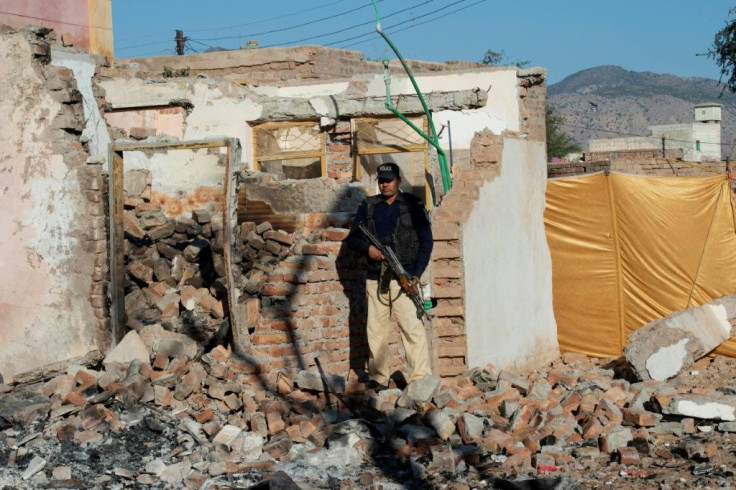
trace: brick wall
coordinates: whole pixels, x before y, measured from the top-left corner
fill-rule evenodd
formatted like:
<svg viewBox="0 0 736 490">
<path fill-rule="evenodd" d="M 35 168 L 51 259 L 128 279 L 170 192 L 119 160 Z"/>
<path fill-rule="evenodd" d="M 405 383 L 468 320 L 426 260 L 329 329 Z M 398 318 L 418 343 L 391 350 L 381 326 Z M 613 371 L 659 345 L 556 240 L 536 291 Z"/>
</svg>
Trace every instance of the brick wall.
<svg viewBox="0 0 736 490">
<path fill-rule="evenodd" d="M 527 134 L 527 138 L 532 141 L 546 141 L 546 111 L 547 89 L 544 74 L 531 70 L 521 70 L 518 75 L 519 79 L 519 92 L 521 111 L 521 132 Z"/>
<path fill-rule="evenodd" d="M 479 188 L 498 175 L 500 158 L 503 146 L 502 137 L 487 131 L 476 133 L 471 143 L 470 156 L 471 164 L 454 176 L 452 189 L 445 195 L 440 206 L 433 211 L 433 228 L 435 244 L 432 256 L 433 293 L 439 302 L 434 310 L 435 318 L 432 325 L 430 342 L 433 347 L 434 357 L 433 369 L 437 375 L 448 377 L 467 371 L 467 343 L 465 329 L 463 263 L 462 252 L 462 229 L 478 196 Z"/>
<path fill-rule="evenodd" d="M 269 48 L 247 49 L 200 54 L 146 58 L 119 59 L 114 61 L 119 75 L 125 76 L 126 71 L 129 75 L 158 77 L 162 75 L 164 66 L 179 69 L 188 68 L 191 76 L 202 74 L 213 77 L 226 77 L 238 82 L 258 85 L 295 83 L 302 84 L 306 81 L 331 80 L 349 78 L 354 75 L 383 73 L 382 62 L 365 60 L 363 52 L 330 48 L 319 46 L 300 46 L 291 48 Z M 455 62 L 441 63 L 407 60 L 407 63 L 416 74 L 437 72 L 484 66 L 471 62 Z M 403 66 L 395 59 L 390 65 L 393 74 L 404 74 Z"/>
<path fill-rule="evenodd" d="M 14 376 L 109 345 L 110 338 L 107 305 L 107 238 L 105 211 L 104 177 L 101 166 L 89 157 L 88 138 L 82 136 L 87 121 L 82 97 L 71 69 L 52 64 L 52 47 L 57 41 L 44 29 L 29 28 L 21 31 L 4 30 L 0 36 L 5 61 L 0 69 L 5 79 L 14 81 L 0 95 L 0 112 L 13 116 L 3 127 L 0 160 L 4 161 L 3 176 L 6 187 L 1 200 L 8 224 L 12 223 L 12 232 L 4 236 L 3 249 L 10 260 L 3 263 L 0 268 L 7 280 L 3 296 L 3 339 L 0 343 L 0 370 L 8 383 Z"/>
<path fill-rule="evenodd" d="M 675 158 L 662 158 L 658 155 L 662 152 L 650 151 L 637 151 L 617 154 L 611 159 L 595 159 L 595 154 L 590 156 L 586 155 L 588 161 L 571 163 L 548 163 L 548 178 L 559 177 L 565 177 L 593 173 L 601 171 L 612 171 L 639 175 L 662 176 L 704 176 L 713 175 L 714 172 L 722 174 L 726 172 L 726 162 L 718 161 L 708 161 L 697 164 L 679 161 Z"/>
<path fill-rule="evenodd" d="M 318 358 L 325 370 L 344 375 L 358 375 L 365 369 L 368 353 L 365 331 L 365 259 L 350 251 L 341 241 L 347 234 L 349 225 L 346 213 L 311 213 L 299 217 L 296 244 L 290 254 L 269 271 L 259 297 L 258 312 L 247 341 L 238 347 L 272 375 L 279 369 L 315 367 Z M 470 165 L 454 175 L 453 186 L 432 214 L 435 241 L 430 270 L 434 296 L 438 304 L 431 312 L 435 318 L 427 325 L 434 373 L 449 378 L 467 370 L 467 350 L 465 329 L 462 245 L 462 229 L 478 196 L 479 188 L 498 176 L 503 137 L 484 130 L 476 134 L 471 143 Z M 405 355 L 397 324 L 392 320 L 390 343 L 391 370 L 406 373 Z M 343 153 L 345 129 L 338 124 L 328 139 Z"/>
<path fill-rule="evenodd" d="M 353 169 L 353 163 L 351 147 L 351 126 L 349 120 L 341 120 L 326 132 L 326 148 L 327 170 L 327 177 L 334 179 L 339 184 L 348 184 L 352 181 Z"/>
<path fill-rule="evenodd" d="M 49 64 L 51 46 L 47 41 L 55 42 L 51 39 L 45 38 L 36 45 L 35 59 L 46 81 L 46 88 L 51 97 L 62 104 L 62 109 L 54 119 L 55 134 L 51 138 L 52 145 L 63 157 L 64 164 L 76 175 L 79 191 L 84 198 L 83 215 L 78 217 L 78 226 L 83 230 L 80 239 L 85 260 L 91 260 L 93 266 L 88 293 L 88 299 L 94 313 L 96 328 L 92 342 L 99 347 L 107 346 L 111 342 L 108 298 L 109 270 L 107 231 L 107 189 L 106 174 L 103 170 L 102 162 L 89 160 L 87 142 L 83 142 L 81 136 L 86 124 L 82 98 L 72 71 L 67 68 Z M 97 101 L 98 107 L 104 107 L 104 97 L 100 96 Z M 95 89 L 96 93 L 101 94 L 105 92 Z M 58 203 L 63 206 L 69 203 Z"/>
<path fill-rule="evenodd" d="M 251 330 L 237 347 L 256 362 L 264 372 L 272 375 L 281 369 L 298 368 L 303 369 L 316 367 L 316 358 L 326 371 L 347 376 L 352 372 L 361 373 L 367 359 L 368 353 L 365 337 L 365 261 L 341 243 L 348 233 L 347 215 L 343 213 L 309 213 L 301 216 L 294 248 L 272 268 L 266 268 L 265 278 L 259 293 Z M 398 358 L 402 353 L 393 347 L 391 354 Z"/>
</svg>

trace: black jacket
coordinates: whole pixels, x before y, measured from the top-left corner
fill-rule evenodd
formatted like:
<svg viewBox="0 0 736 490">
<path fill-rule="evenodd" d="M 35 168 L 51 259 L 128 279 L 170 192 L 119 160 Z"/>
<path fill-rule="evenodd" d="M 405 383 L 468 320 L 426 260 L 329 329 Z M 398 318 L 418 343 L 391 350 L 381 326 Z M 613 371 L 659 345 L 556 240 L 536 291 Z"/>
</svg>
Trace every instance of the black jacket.
<svg viewBox="0 0 736 490">
<path fill-rule="evenodd" d="M 391 206 L 387 205 L 380 195 L 368 197 L 362 201 L 356 213 L 352 230 L 346 240 L 347 245 L 352 249 L 367 256 L 370 243 L 357 228 L 358 224 L 364 222 L 375 235 L 395 251 L 405 269 L 410 275 L 418 277 L 423 273 L 429 262 L 433 245 L 433 238 L 428 214 L 421 200 L 411 194 L 400 192 Z M 379 279 L 380 263 L 368 258 L 368 279 Z M 372 216 L 368 216 L 373 209 Z"/>
</svg>

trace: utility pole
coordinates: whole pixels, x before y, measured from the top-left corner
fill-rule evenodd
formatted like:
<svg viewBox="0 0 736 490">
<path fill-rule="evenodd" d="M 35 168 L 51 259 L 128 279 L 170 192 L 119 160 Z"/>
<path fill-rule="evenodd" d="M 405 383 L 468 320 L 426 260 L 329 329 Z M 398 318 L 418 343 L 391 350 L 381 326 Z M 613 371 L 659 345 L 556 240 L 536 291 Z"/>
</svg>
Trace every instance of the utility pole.
<svg viewBox="0 0 736 490">
<path fill-rule="evenodd" d="M 175 39 L 176 43 L 176 51 L 177 55 L 181 55 L 180 56 L 184 54 L 185 43 L 187 39 L 183 34 L 183 30 L 176 30 L 176 35 Z"/>
</svg>

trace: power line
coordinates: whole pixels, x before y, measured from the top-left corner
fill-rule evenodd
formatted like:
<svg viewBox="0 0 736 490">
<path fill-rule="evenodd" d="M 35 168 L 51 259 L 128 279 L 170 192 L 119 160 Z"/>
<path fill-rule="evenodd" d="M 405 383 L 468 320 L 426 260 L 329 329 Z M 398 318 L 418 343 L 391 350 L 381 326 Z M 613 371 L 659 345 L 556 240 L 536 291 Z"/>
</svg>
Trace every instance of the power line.
<svg viewBox="0 0 736 490">
<path fill-rule="evenodd" d="M 364 23 L 357 24 L 335 31 L 324 34 L 317 35 L 308 37 L 293 41 L 290 41 L 282 43 L 278 43 L 279 46 L 295 44 L 314 39 L 318 38 L 325 37 L 347 31 L 355 28 L 376 23 L 374 21 L 362 22 Z M 420 6 L 434 1 L 436 0 L 425 0 L 420 3 L 411 6 L 392 13 L 383 17 L 384 18 L 388 18 Z M 270 45 L 265 47 L 271 47 Z"/>
<path fill-rule="evenodd" d="M 474 3 L 454 10 L 447 13 L 442 16 L 411 25 L 395 31 L 391 31 L 392 34 L 394 34 L 416 27 L 444 18 L 455 13 L 466 9 L 474 6 L 485 1 L 486 0 L 479 0 Z M 364 43 L 365 41 L 361 41 L 343 46 L 341 47 L 345 48 Z M 461 0 L 447 7 L 457 4 L 466 0 Z M 387 29 L 390 29 L 397 26 L 392 26 Z M 416 19 L 416 18 L 409 20 L 412 21 Z"/>
<path fill-rule="evenodd" d="M 468 0 L 457 0 L 452 3 L 440 8 L 418 16 L 406 20 L 385 28 L 383 29 L 387 32 L 394 28 L 424 17 L 428 16 L 464 2 Z M 331 46 L 347 42 L 375 34 L 375 31 L 368 32 L 348 38 L 325 44 L 325 46 Z M 481 2 L 486 0 L 479 0 L 476 4 Z M 348 47 L 352 45 L 342 46 L 340 47 Z"/>
<path fill-rule="evenodd" d="M 165 41 L 161 41 L 149 43 L 142 44 L 131 46 L 116 48 L 116 51 L 122 51 L 135 48 L 144 47 L 155 46 L 172 42 L 169 40 Z M 137 55 L 140 56 L 145 56 L 143 55 Z"/>
<path fill-rule="evenodd" d="M 57 23 L 66 25 L 70 25 L 82 27 L 91 27 L 97 29 L 101 29 L 108 30 L 112 31 L 112 28 L 108 27 L 94 25 L 73 23 L 71 22 L 67 22 L 56 19 L 49 19 L 45 18 L 26 15 L 10 12 L 0 11 L 0 14 L 10 15 L 25 18 L 36 20 L 40 20 L 48 22 Z"/>
<path fill-rule="evenodd" d="M 291 26 L 254 33 L 248 34 L 243 34 L 235 36 L 226 36 L 214 38 L 205 38 L 199 40 L 203 41 L 215 41 L 229 39 L 238 39 L 244 37 L 255 37 L 294 29 L 314 24 L 346 15 L 353 12 L 363 9 L 370 6 L 368 3 L 359 7 L 354 8 L 350 10 L 311 21 Z M 378 0 L 379 2 L 384 0 Z"/>
<path fill-rule="evenodd" d="M 197 32 L 229 29 L 256 24 L 265 23 L 290 17 L 329 6 L 346 1 L 344 0 L 337 0 L 291 13 L 274 17 L 252 21 L 246 23 L 220 27 L 195 29 L 188 29 L 187 32 Z M 144 39 L 158 36 L 163 34 L 155 33 L 157 34 L 151 34 L 144 36 L 135 36 L 118 39 L 118 41 L 126 41 L 134 39 Z"/>
</svg>

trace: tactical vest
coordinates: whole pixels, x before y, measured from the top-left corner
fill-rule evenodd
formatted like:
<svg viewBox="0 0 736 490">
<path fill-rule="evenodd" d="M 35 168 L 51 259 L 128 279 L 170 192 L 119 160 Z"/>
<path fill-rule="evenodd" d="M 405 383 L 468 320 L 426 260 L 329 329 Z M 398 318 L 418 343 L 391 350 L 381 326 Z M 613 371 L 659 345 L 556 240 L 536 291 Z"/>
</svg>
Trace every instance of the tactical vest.
<svg viewBox="0 0 736 490">
<path fill-rule="evenodd" d="M 419 247 L 419 239 L 414 226 L 410 207 L 412 204 L 416 206 L 421 206 L 418 200 L 415 202 L 410 201 L 414 196 L 404 194 L 397 197 L 399 204 L 399 215 L 393 235 L 389 236 L 376 236 L 385 244 L 391 244 L 399 260 L 402 265 L 410 265 L 415 262 Z M 368 228 L 374 235 L 376 234 L 375 223 L 373 215 L 375 206 L 382 200 L 380 196 L 371 196 L 367 198 L 367 208 L 366 219 Z M 375 264 L 376 269 L 379 264 Z"/>
</svg>

